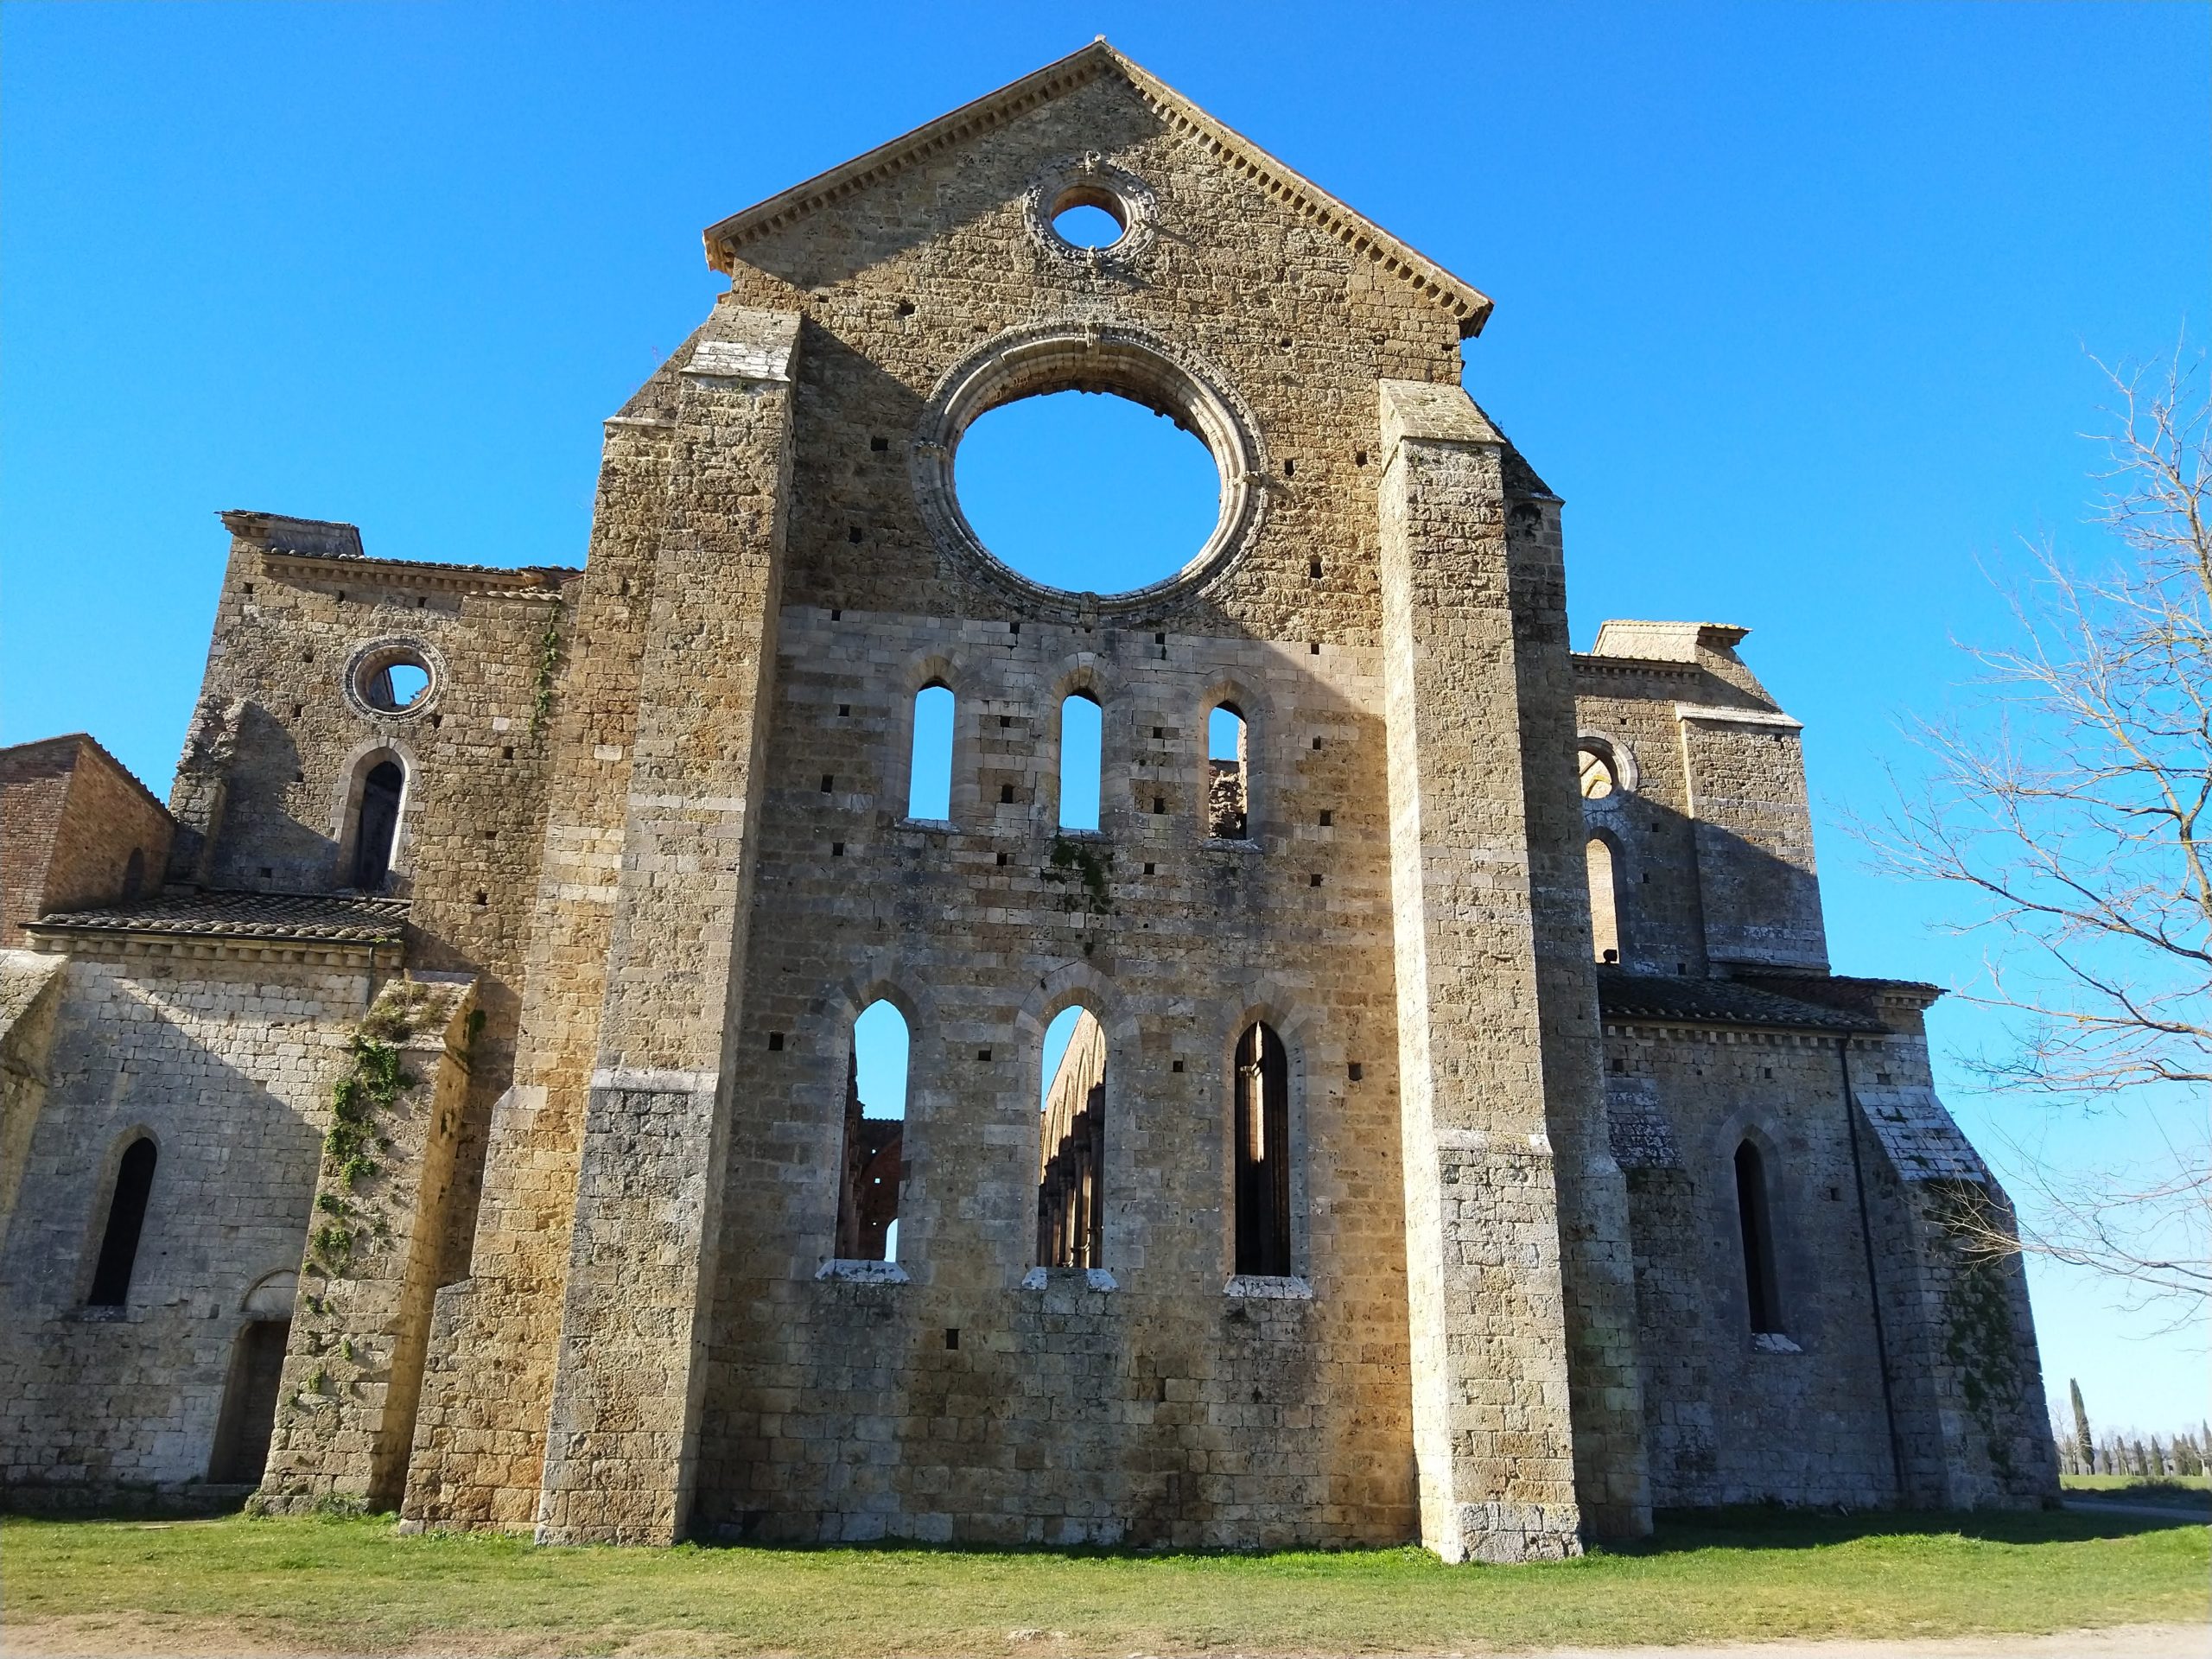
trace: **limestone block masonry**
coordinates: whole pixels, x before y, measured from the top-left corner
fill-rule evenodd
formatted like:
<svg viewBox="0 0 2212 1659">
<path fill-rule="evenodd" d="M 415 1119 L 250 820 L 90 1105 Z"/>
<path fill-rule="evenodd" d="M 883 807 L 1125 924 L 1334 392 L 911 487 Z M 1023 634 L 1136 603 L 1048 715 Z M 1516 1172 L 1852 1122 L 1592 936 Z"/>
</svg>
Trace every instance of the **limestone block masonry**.
<svg viewBox="0 0 2212 1659">
<path fill-rule="evenodd" d="M 584 568 L 371 557 L 353 525 L 236 510 L 206 677 L 166 811 L 81 735 L 1 753 L 0 1102 L 0 1493 L 10 1504 L 398 1509 L 407 1527 L 507 1528 L 550 1544 L 734 1538 L 1265 1547 L 1425 1544 L 1452 1561 L 1542 1560 L 1648 1529 L 1655 1503 L 2039 1504 L 2056 1494 L 2032 1328 L 2018 1268 L 1963 1258 L 1945 1228 L 1962 1194 L 2005 1200 L 1933 1093 L 1923 1020 L 1933 988 L 1829 971 L 1798 728 L 1713 622 L 1609 621 L 1589 653 L 1568 648 L 1563 505 L 1460 382 L 1491 302 L 1099 42 L 706 231 L 727 289 L 683 346 L 608 420 Z M 1012 400 L 1074 389 L 1128 397 L 1191 431 L 1219 468 L 1219 522 L 1176 575 L 1116 594 L 1055 590 L 1002 563 L 960 509 L 955 458 L 970 423 Z M 1101 709 L 1098 827 L 1062 826 L 1061 704 L 1078 695 Z M 903 1117 L 862 1115 L 855 1024 L 883 1004 L 909 1039 Z M 947 816 L 909 816 L 917 697 L 952 698 Z M 1083 1105 L 1039 1114 L 1054 1020 L 1081 1008 Z M 1208 717 L 1225 705 L 1243 721 L 1240 814 L 1217 815 Z M 1054 228 L 1068 206 L 1104 207 L 1122 233 L 1087 249 Z"/>
</svg>

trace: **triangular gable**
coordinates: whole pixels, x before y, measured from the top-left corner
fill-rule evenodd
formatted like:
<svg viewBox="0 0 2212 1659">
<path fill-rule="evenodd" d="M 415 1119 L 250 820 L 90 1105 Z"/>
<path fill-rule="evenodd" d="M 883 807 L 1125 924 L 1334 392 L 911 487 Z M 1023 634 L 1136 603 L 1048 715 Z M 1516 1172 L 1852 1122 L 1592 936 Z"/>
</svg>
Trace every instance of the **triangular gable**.
<svg viewBox="0 0 2212 1659">
<path fill-rule="evenodd" d="M 1339 201 L 1116 51 L 1100 36 L 1088 46 L 906 134 L 713 225 L 703 232 L 708 264 L 728 276 L 745 244 L 836 203 L 889 176 L 1105 75 L 1122 75 L 1170 128 L 1194 136 L 1236 170 L 1458 317 L 1463 339 L 1478 334 L 1492 307 L 1487 296 Z"/>
</svg>

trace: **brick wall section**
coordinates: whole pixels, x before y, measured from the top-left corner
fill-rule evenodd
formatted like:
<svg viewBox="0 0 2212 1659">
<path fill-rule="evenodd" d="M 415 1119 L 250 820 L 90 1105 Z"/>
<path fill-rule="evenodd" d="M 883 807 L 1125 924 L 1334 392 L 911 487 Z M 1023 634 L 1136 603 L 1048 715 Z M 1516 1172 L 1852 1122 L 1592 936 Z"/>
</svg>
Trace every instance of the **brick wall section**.
<svg viewBox="0 0 2212 1659">
<path fill-rule="evenodd" d="M 132 855 L 137 855 L 143 893 L 158 890 L 168 860 L 172 822 L 158 801 L 96 741 L 80 734 L 0 749 L 0 949 L 22 945 L 22 925 L 41 914 L 111 902 L 124 894 Z"/>
</svg>

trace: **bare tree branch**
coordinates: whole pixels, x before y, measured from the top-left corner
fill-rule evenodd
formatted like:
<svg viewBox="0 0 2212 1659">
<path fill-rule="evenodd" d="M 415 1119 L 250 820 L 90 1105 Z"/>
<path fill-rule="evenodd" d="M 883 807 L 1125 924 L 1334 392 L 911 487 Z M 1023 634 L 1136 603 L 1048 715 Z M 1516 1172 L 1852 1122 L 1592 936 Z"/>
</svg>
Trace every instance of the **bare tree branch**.
<svg viewBox="0 0 2212 1659">
<path fill-rule="evenodd" d="M 1990 1088 L 2113 1110 L 2138 1094 L 2169 1106 L 2178 1091 L 2200 1126 L 2212 1071 L 2212 409 L 2201 382 L 2202 359 L 2180 349 L 2156 371 L 2104 369 L 2114 396 L 2092 519 L 2109 534 L 2115 551 L 2107 569 L 2077 570 L 2049 543 L 2029 545 L 2026 579 L 2008 592 L 2012 642 L 1962 648 L 1979 668 L 1980 702 L 1964 721 L 1915 722 L 1909 733 L 1932 762 L 1923 783 L 1897 786 L 1890 810 L 1852 825 L 1885 874 L 1947 885 L 1963 900 L 1947 926 L 1987 939 L 1984 979 L 1961 995 L 2005 1016 L 2012 1046 L 1969 1062 Z M 2031 1250 L 2117 1277 L 2144 1295 L 2198 1309 L 2212 1293 L 2212 1151 L 2202 1136 L 2165 1142 L 2169 1161 L 2156 1170 L 2065 1171 L 2021 1149 L 2032 1189 L 2025 1218 L 1967 1202 L 1955 1219 L 1961 1236 L 1982 1250 Z"/>
</svg>

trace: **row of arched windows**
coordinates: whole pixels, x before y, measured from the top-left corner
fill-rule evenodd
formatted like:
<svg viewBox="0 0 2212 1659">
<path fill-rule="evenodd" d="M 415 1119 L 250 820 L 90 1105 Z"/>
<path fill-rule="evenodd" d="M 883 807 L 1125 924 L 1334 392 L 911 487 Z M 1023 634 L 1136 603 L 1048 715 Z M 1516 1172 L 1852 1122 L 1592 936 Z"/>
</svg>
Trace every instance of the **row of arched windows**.
<svg viewBox="0 0 2212 1659">
<path fill-rule="evenodd" d="M 1096 832 L 1101 822 L 1103 710 L 1094 694 L 1080 690 L 1064 697 L 1059 710 L 1058 823 L 1063 830 Z M 1248 721 L 1237 703 L 1224 700 L 1208 709 L 1206 796 L 1204 809 L 1209 837 L 1243 841 L 1249 832 L 1251 744 Z M 942 682 L 931 682 L 918 692 L 913 702 L 907 815 L 913 819 L 941 822 L 950 818 L 956 698 Z M 1154 810 L 1165 811 L 1165 797 L 1154 800 Z"/>
<path fill-rule="evenodd" d="M 1103 1268 L 1107 1039 L 1096 1016 L 1078 1005 L 1064 1011 L 1047 1029 L 1039 1111 L 1035 1265 L 1046 1268 Z M 855 1021 L 836 1243 L 840 1257 L 895 1262 L 909 1038 L 905 1020 L 889 1001 L 878 1000 Z M 1240 1275 L 1287 1276 L 1294 1273 L 1288 1058 L 1282 1040 L 1265 1021 L 1254 1021 L 1241 1035 L 1235 1055 L 1233 1209 L 1234 1271 Z M 1739 1144 L 1732 1160 L 1746 1309 L 1754 1335 L 1781 1335 L 1785 1330 L 1777 1262 L 1775 1198 L 1764 1154 L 1748 1137 Z M 158 1159 L 154 1140 L 140 1135 L 119 1160 L 86 1305 L 118 1308 L 127 1301 Z"/>
<path fill-rule="evenodd" d="M 1040 1072 L 1033 1265 L 1041 1268 L 1103 1268 L 1105 1192 L 1107 1035 L 1093 1012 L 1078 1004 L 1062 1011 L 1046 1030 Z M 904 1018 L 887 1000 L 879 1000 L 862 1011 L 854 1024 L 836 1240 L 839 1258 L 897 1262 L 909 1034 Z M 1231 1198 L 1235 1274 L 1284 1278 L 1293 1274 L 1291 1136 L 1287 1052 L 1281 1039 L 1267 1022 L 1255 1020 L 1243 1030 L 1236 1050 Z"/>
</svg>

